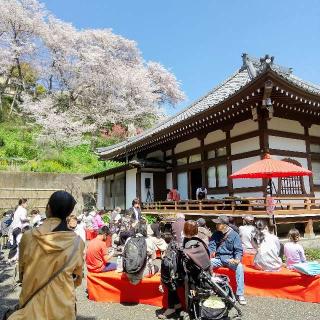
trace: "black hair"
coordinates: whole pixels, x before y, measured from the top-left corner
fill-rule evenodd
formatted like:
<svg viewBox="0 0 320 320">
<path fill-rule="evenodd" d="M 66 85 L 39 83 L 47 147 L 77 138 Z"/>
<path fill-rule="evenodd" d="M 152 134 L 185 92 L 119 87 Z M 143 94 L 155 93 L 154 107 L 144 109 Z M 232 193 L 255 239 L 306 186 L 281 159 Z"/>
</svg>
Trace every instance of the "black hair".
<svg viewBox="0 0 320 320">
<path fill-rule="evenodd" d="M 138 198 L 134 198 L 136 199 L 133 199 L 132 204 L 133 207 L 135 204 L 139 204 L 140 202 Z"/>
<path fill-rule="evenodd" d="M 264 233 L 262 232 L 266 227 L 267 225 L 265 221 L 263 220 L 259 220 L 255 223 L 256 227 L 256 230 L 253 236 L 253 240 L 255 244 L 259 246 L 263 241 L 264 241 L 265 237 Z"/>
<path fill-rule="evenodd" d="M 300 237 L 300 233 L 299 232 L 296 228 L 292 228 L 292 230 L 291 228 L 288 234 L 289 239 L 294 242 L 298 242 Z"/>
<path fill-rule="evenodd" d="M 104 225 L 106 226 L 102 226 L 99 230 L 99 235 L 111 235 L 111 232 L 108 226 Z"/>
<path fill-rule="evenodd" d="M 235 226 L 235 218 L 232 216 L 228 216 L 229 222 L 229 224 L 234 224 Z"/>
<path fill-rule="evenodd" d="M 19 200 L 18 205 L 21 205 L 27 202 L 27 199 L 26 198 L 22 198 L 20 199 Z"/>
<path fill-rule="evenodd" d="M 69 216 L 73 210 L 76 204 L 76 202 L 73 196 L 69 193 L 65 191 L 57 191 L 52 194 L 50 198 L 49 197 L 48 205 L 50 208 L 52 217 L 56 217 L 61 219 L 61 221 L 59 225 L 53 230 L 53 232 L 62 231 L 70 231 L 67 225 L 67 221 L 66 220 L 67 216 Z"/>
<path fill-rule="evenodd" d="M 138 222 L 134 229 L 136 235 L 137 234 L 139 233 L 142 234 L 142 236 L 147 237 L 147 224 L 145 222 L 141 221 L 139 222 Z"/>
</svg>

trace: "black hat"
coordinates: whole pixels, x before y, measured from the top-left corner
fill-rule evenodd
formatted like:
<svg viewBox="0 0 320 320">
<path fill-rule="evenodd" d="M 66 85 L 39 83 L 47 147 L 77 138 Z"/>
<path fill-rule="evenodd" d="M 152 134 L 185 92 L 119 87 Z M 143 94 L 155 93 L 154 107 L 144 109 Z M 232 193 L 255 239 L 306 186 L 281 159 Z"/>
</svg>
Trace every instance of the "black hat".
<svg viewBox="0 0 320 320">
<path fill-rule="evenodd" d="M 218 218 L 214 219 L 212 219 L 213 222 L 217 224 L 223 224 L 228 225 L 229 223 L 229 218 L 225 215 L 220 215 L 222 216 L 218 216 Z"/>
</svg>

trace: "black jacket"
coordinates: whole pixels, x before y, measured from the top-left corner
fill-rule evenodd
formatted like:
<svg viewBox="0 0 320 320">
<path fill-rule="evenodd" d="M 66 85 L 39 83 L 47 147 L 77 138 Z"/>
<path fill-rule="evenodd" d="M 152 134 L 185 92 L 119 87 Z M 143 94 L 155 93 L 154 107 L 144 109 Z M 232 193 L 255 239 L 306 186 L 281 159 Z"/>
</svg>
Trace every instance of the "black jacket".
<svg viewBox="0 0 320 320">
<path fill-rule="evenodd" d="M 132 207 L 127 210 L 127 214 L 130 215 L 132 220 L 136 220 L 136 216 L 135 211 L 133 207 Z M 135 208 L 138 212 L 138 220 L 142 219 L 141 218 L 141 209 L 139 208 Z"/>
</svg>

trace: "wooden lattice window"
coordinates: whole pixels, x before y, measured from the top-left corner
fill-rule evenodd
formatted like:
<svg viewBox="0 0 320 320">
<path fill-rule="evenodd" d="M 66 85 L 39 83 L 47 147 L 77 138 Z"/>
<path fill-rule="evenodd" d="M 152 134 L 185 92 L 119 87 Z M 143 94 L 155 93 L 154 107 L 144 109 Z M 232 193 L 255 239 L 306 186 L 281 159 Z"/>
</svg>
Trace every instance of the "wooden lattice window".
<svg viewBox="0 0 320 320">
<path fill-rule="evenodd" d="M 282 178 L 278 178 L 278 194 L 281 195 L 297 195 L 306 194 L 303 177 L 286 177 Z M 293 159 L 289 158 L 284 158 L 286 159 L 282 159 L 282 161 L 285 161 L 301 167 L 303 166 L 297 161 Z"/>
</svg>

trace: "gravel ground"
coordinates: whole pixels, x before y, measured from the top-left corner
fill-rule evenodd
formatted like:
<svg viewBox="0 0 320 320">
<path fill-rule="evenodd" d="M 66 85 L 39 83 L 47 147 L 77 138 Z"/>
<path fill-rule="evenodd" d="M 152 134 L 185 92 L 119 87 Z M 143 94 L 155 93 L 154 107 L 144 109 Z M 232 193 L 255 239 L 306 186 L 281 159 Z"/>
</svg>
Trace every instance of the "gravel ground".
<svg viewBox="0 0 320 320">
<path fill-rule="evenodd" d="M 248 297 L 248 306 L 242 307 L 243 315 L 242 319 L 247 320 L 302 320 L 311 320 L 320 319 L 320 304 L 305 303 L 280 299 L 268 298 Z M 86 295 L 86 281 L 83 281 L 82 286 L 77 289 L 78 309 L 78 320 L 150 320 L 157 319 L 154 312 L 160 308 L 145 305 L 129 305 L 106 303 L 100 303 L 89 301 Z M 16 285 L 14 277 L 14 267 L 8 267 L 2 258 L 0 262 L 0 316 L 6 307 L 13 305 L 17 302 L 20 287 Z"/>
</svg>

